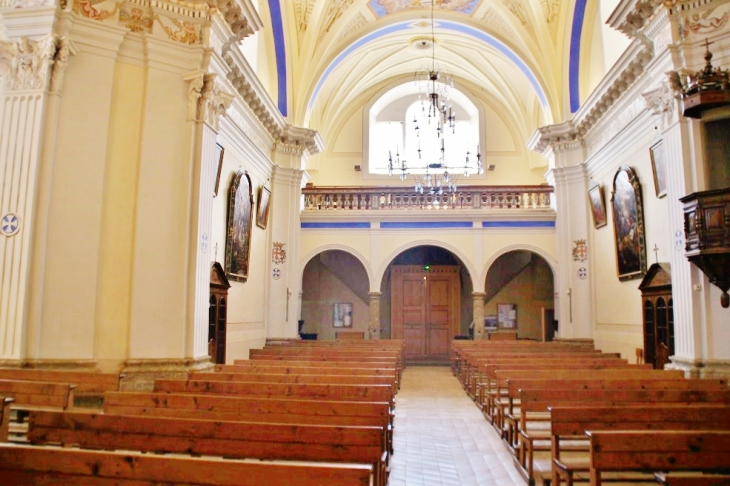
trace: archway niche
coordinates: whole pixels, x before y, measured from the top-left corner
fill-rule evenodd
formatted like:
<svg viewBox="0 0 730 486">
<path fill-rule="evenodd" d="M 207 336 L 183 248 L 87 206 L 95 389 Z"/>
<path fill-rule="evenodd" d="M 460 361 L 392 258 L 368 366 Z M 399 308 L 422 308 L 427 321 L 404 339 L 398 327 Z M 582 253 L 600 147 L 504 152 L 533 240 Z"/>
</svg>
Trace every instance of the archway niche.
<svg viewBox="0 0 730 486">
<path fill-rule="evenodd" d="M 394 282 L 402 282 L 403 278 L 395 275 L 400 272 L 407 272 L 414 283 L 418 279 L 427 283 L 432 280 L 436 280 L 439 274 L 454 273 L 455 285 L 454 309 L 450 311 L 455 317 L 456 321 L 448 330 L 441 333 L 438 339 L 446 339 L 446 346 L 450 346 L 450 341 L 457 335 L 468 335 L 473 313 L 472 293 L 473 288 L 468 270 L 458 257 L 449 251 L 440 247 L 429 245 L 422 245 L 405 250 L 394 258 L 386 269 L 381 284 L 381 310 L 380 314 L 381 338 L 387 339 L 400 337 L 408 340 L 408 330 L 403 330 L 403 312 L 394 307 L 404 303 L 403 289 L 394 292 Z M 410 350 L 411 354 L 421 354 L 428 359 L 444 353 L 435 350 L 443 350 L 442 345 L 436 346 L 428 341 L 437 339 L 437 335 L 431 328 L 439 319 L 431 314 L 427 308 L 422 315 L 424 329 L 423 334 L 423 343 L 418 343 Z M 419 332 L 415 323 L 412 327 L 412 332 Z M 418 286 L 413 286 L 412 291 L 418 294 Z M 429 299 L 425 299 L 424 306 L 428 306 Z M 401 327 L 394 332 L 394 324 Z M 409 352 L 409 345 L 406 341 L 406 351 Z M 412 322 L 418 321 L 418 317 L 413 317 Z M 401 319 L 400 323 L 392 321 L 395 319 Z M 408 316 L 404 320 L 408 324 Z M 440 296 L 442 291 L 437 290 Z M 424 350 L 419 352 L 416 348 Z M 409 292 L 406 288 L 405 293 Z"/>
<path fill-rule="evenodd" d="M 303 323 L 300 332 L 305 338 L 323 340 L 334 340 L 338 332 L 350 333 L 361 332 L 367 337 L 370 318 L 369 303 L 369 280 L 367 272 L 362 263 L 350 253 L 340 250 L 327 250 L 314 256 L 305 266 L 302 279 L 301 319 Z"/>
<path fill-rule="evenodd" d="M 536 253 L 526 250 L 515 250 L 504 254 L 495 260 L 488 270 L 485 284 L 486 294 L 484 301 L 484 312 L 487 337 L 495 337 L 491 333 L 516 333 L 518 339 L 551 340 L 557 328 L 554 319 L 554 275 L 548 262 Z"/>
</svg>

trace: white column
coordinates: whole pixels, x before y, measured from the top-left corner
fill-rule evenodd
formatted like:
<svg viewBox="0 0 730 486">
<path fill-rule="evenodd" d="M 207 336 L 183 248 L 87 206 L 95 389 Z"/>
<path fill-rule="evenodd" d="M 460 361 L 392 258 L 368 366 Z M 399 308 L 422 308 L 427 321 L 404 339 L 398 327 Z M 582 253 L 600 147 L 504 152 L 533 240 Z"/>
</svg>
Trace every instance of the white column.
<svg viewBox="0 0 730 486">
<path fill-rule="evenodd" d="M 484 300 L 486 296 L 486 292 L 472 292 L 473 304 L 474 340 L 479 340 L 484 339 L 485 335 L 484 306 Z"/>
<path fill-rule="evenodd" d="M 370 318 L 369 325 L 369 339 L 380 339 L 381 332 L 380 315 L 381 292 L 370 292 L 369 311 Z"/>
<path fill-rule="evenodd" d="M 587 199 L 588 179 L 584 164 L 554 168 L 545 177 L 555 186 L 556 222 L 556 237 L 557 241 L 559 277 L 555 283 L 561 304 L 557 308 L 559 324 L 559 337 L 564 338 L 591 338 L 593 334 L 592 329 L 592 306 L 589 277 L 591 249 L 588 245 L 588 224 L 589 220 Z M 574 253 L 574 249 L 579 249 L 584 244 L 588 250 L 584 256 L 579 250 Z"/>
<path fill-rule="evenodd" d="M 298 271 L 299 253 L 301 180 L 304 171 L 275 165 L 272 177 L 272 191 L 270 207 L 270 231 L 266 249 L 267 261 L 264 280 L 269 283 L 267 322 L 267 338 L 292 338 L 298 335 L 297 327 L 299 304 L 297 297 L 301 289 L 301 276 Z M 283 243 L 286 254 L 286 262 L 276 265 L 281 271 L 282 278 L 275 280 L 271 278 L 273 242 Z"/>
<path fill-rule="evenodd" d="M 0 208 L 0 285 L 0 361 L 23 359 L 26 354 L 23 343 L 27 338 L 25 324 L 28 319 L 28 300 L 31 281 L 34 226 L 38 223 L 35 216 L 40 169 L 44 156 L 48 112 L 57 113 L 57 96 L 71 49 L 66 39 L 61 39 L 51 33 L 53 27 L 49 9 L 39 9 L 37 17 L 26 12 L 22 19 L 34 33 L 47 32 L 42 37 L 34 39 L 22 36 L 8 41 L 0 41 L 0 67 L 2 74 L 0 117 Z M 23 33 L 23 26 L 15 24 L 14 33 Z M 62 55 L 54 69 L 54 58 L 59 51 Z"/>
</svg>

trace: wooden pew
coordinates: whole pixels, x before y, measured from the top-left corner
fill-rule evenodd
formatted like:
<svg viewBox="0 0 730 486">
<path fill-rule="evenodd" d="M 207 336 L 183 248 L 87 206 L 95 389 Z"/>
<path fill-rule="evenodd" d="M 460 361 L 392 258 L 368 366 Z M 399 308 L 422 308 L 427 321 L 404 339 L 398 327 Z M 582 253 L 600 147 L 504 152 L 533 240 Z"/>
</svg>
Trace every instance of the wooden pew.
<svg viewBox="0 0 730 486">
<path fill-rule="evenodd" d="M 108 391 L 115 391 L 119 390 L 120 375 L 111 373 L 73 371 L 18 368 L 0 368 L 0 380 L 12 380 L 33 381 L 57 383 L 67 383 L 76 385 L 76 394 L 101 394 Z"/>
<path fill-rule="evenodd" d="M 9 427 L 11 415 L 10 407 L 14 399 L 9 397 L 0 397 L 0 442 L 7 442 L 9 433 Z"/>
<path fill-rule="evenodd" d="M 301 425 L 184 419 L 66 412 L 34 411 L 30 413 L 28 439 L 33 444 L 74 446 L 86 449 L 116 450 L 217 456 L 238 459 L 280 460 L 370 464 L 376 474 L 374 485 L 385 486 L 387 479 L 386 469 L 387 457 L 383 442 L 384 428 L 371 426 L 343 426 Z"/>
<path fill-rule="evenodd" d="M 372 486 L 372 466 L 314 463 L 252 462 L 248 461 L 216 458 L 175 457 L 104 451 L 89 451 L 65 448 L 39 447 L 14 444 L 0 444 L 0 476 L 7 485 L 42 486 L 133 486 L 323 486 Z"/>
<path fill-rule="evenodd" d="M 272 373 L 270 369 L 268 373 L 197 372 L 191 372 L 188 376 L 188 380 L 217 381 L 230 381 L 253 382 L 276 383 L 313 384 L 332 384 L 355 385 L 391 385 L 395 390 L 395 376 L 389 376 L 357 375 L 325 374 L 290 374 Z"/>
<path fill-rule="evenodd" d="M 64 383 L 12 380 L 0 379 L 0 396 L 5 396 L 14 398 L 13 409 L 25 409 L 43 407 L 49 407 L 62 409 L 66 409 L 73 405 L 73 397 L 75 392 L 76 386 L 71 384 Z"/>
<path fill-rule="evenodd" d="M 365 386 L 357 385 L 315 384 L 293 384 L 273 383 L 208 381 L 194 380 L 156 380 L 154 386 L 154 392 L 161 392 L 205 394 L 217 394 L 241 396 L 252 396 L 277 398 L 293 398 L 313 400 L 326 400 L 387 402 L 393 405 L 394 387 L 390 385 L 369 385 Z"/>
<path fill-rule="evenodd" d="M 612 390 L 596 389 L 551 389 L 524 389 L 519 392 L 521 410 L 519 424 L 520 445 L 521 449 L 518 454 L 517 459 L 527 477 L 532 477 L 533 469 L 533 452 L 531 448 L 532 441 L 527 424 L 531 414 L 544 414 L 550 407 L 563 406 L 627 406 L 644 405 L 654 403 L 673 404 L 684 404 L 688 406 L 692 404 L 715 404 L 730 405 L 730 390 L 715 391 L 699 390 L 644 390 L 616 389 Z"/>
<path fill-rule="evenodd" d="M 192 418 L 212 420 L 321 425 L 366 426 L 384 427 L 385 432 L 384 443 L 388 452 L 392 454 L 392 428 L 393 414 L 389 402 L 353 402 L 339 401 L 282 399 L 217 395 L 204 395 L 140 392 L 110 392 L 105 394 L 104 413 L 127 415 Z"/>
<path fill-rule="evenodd" d="M 659 472 L 688 471 L 707 473 L 727 473 L 730 466 L 730 431 L 590 431 L 586 432 L 590 440 L 590 486 L 599 486 L 603 484 L 603 474 L 607 472 L 635 472 L 655 471 Z M 696 485 L 702 484 L 696 476 L 691 484 Z"/>
<path fill-rule="evenodd" d="M 730 408 L 723 405 L 679 406 L 668 404 L 649 404 L 645 406 L 621 407 L 574 407 L 556 406 L 550 408 L 551 420 L 551 454 L 552 486 L 559 486 L 563 480 L 568 486 L 572 485 L 575 475 L 582 473 L 587 478 L 590 467 L 589 445 L 585 430 L 730 430 Z M 567 440 L 572 443 L 571 451 L 575 451 L 576 441 L 584 452 L 572 452 L 570 457 L 566 458 L 561 455 L 561 442 Z"/>
</svg>

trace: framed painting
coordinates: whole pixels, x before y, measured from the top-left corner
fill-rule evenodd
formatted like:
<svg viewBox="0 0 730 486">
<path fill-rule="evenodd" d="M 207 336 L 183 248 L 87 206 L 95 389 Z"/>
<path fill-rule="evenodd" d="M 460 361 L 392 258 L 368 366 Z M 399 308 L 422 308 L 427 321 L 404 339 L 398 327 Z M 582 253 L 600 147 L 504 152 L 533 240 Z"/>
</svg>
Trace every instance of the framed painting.
<svg viewBox="0 0 730 486">
<path fill-rule="evenodd" d="M 604 196 L 603 187 L 598 184 L 594 184 L 589 190 L 588 193 L 593 219 L 594 225 L 596 229 L 607 225 L 607 217 Z"/>
<path fill-rule="evenodd" d="M 257 226 L 266 230 L 271 196 L 271 190 L 267 187 L 268 183 L 260 187 L 258 191 L 256 219 Z"/>
<path fill-rule="evenodd" d="M 352 327 L 352 303 L 334 303 L 333 306 L 333 327 L 338 328 L 348 328 Z"/>
<path fill-rule="evenodd" d="M 502 329 L 516 329 L 517 325 L 516 318 L 516 304 L 498 304 L 497 308 L 498 312 L 498 327 Z"/>
<path fill-rule="evenodd" d="M 253 215 L 253 204 L 252 185 L 249 175 L 244 171 L 238 171 L 234 177 L 229 190 L 229 200 L 227 224 L 226 253 L 226 276 L 233 281 L 247 282 L 250 256 L 251 230 Z"/>
<path fill-rule="evenodd" d="M 666 196 L 667 184 L 667 171 L 663 141 L 660 140 L 650 148 L 650 152 L 653 176 L 656 195 L 659 198 Z"/>
<path fill-rule="evenodd" d="M 614 177 L 612 197 L 613 217 L 615 233 L 615 243 L 617 263 L 617 273 L 620 281 L 642 278 L 646 272 L 646 260 L 644 226 L 641 186 L 633 169 L 627 166 L 621 166 Z"/>
<path fill-rule="evenodd" d="M 225 151 L 224 147 L 217 143 L 216 144 L 216 149 L 217 171 L 215 180 L 214 191 L 214 198 L 218 195 L 221 174 L 223 163 Z"/>
</svg>

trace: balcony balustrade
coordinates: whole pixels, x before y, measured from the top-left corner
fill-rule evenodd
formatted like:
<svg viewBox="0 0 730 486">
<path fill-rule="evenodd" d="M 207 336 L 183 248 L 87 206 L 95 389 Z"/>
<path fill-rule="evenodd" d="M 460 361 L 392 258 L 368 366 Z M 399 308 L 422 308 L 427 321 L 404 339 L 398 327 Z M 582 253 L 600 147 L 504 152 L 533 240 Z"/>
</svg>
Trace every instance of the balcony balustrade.
<svg viewBox="0 0 730 486">
<path fill-rule="evenodd" d="M 344 186 L 318 187 L 308 184 L 302 191 L 304 202 L 303 212 L 329 211 L 417 210 L 471 210 L 508 209 L 551 210 L 550 202 L 554 187 L 545 185 L 529 186 L 463 186 L 453 193 L 433 194 L 425 192 L 421 194 L 408 187 L 378 186 Z"/>
</svg>

